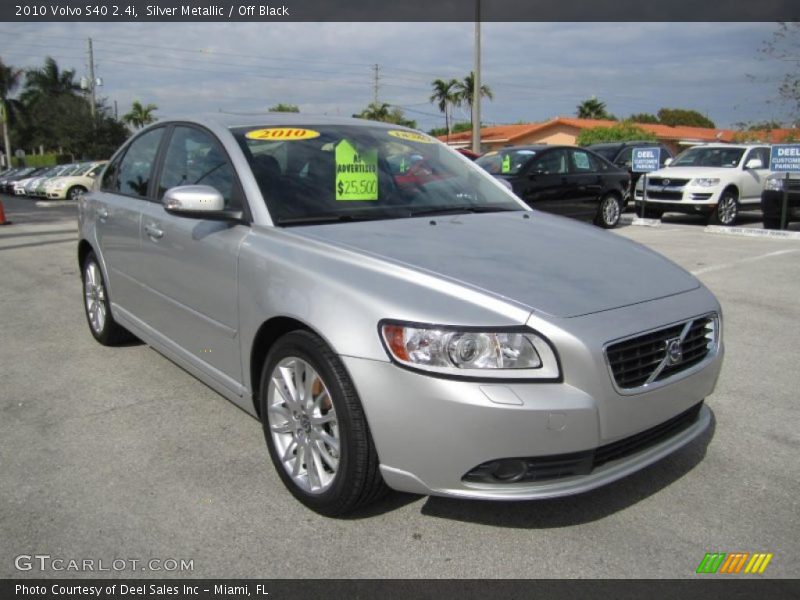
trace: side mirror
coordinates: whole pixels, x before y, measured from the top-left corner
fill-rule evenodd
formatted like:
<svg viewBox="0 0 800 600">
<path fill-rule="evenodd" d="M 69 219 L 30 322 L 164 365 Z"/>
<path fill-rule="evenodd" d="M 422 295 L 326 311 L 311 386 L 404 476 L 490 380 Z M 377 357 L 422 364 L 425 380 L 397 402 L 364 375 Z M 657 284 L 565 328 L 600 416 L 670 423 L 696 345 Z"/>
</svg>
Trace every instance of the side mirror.
<svg viewBox="0 0 800 600">
<path fill-rule="evenodd" d="M 213 187 L 205 185 L 187 185 L 170 188 L 166 191 L 162 200 L 163 207 L 167 213 L 190 218 L 213 220 L 238 220 L 242 218 L 242 211 L 230 211 L 225 209 L 225 201 L 221 193 Z"/>
<path fill-rule="evenodd" d="M 670 165 L 673 161 L 673 159 L 671 158 L 667 158 L 664 162 L 664 166 L 666 167 Z"/>
<path fill-rule="evenodd" d="M 759 158 L 750 158 L 745 165 L 745 169 L 760 169 L 764 168 L 763 161 Z"/>
</svg>

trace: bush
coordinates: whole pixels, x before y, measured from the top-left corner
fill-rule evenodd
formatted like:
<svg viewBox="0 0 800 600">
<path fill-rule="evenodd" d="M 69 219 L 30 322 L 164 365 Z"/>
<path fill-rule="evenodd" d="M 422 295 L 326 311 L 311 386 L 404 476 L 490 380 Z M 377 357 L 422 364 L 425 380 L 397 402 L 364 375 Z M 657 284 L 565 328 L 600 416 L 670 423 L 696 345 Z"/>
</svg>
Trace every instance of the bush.
<svg viewBox="0 0 800 600">
<path fill-rule="evenodd" d="M 610 127 L 598 127 L 586 129 L 580 132 L 577 138 L 576 143 L 581 146 L 586 146 L 597 143 L 631 141 L 636 140 L 657 141 L 657 137 L 653 134 L 629 122 L 622 122 L 618 124 Z"/>
<path fill-rule="evenodd" d="M 43 167 L 54 166 L 58 164 L 63 164 L 72 162 L 72 156 L 67 154 L 62 154 L 50 153 L 38 155 L 38 154 L 27 155 L 23 158 L 12 158 L 12 164 L 16 167 L 24 166 L 31 167 Z"/>
</svg>

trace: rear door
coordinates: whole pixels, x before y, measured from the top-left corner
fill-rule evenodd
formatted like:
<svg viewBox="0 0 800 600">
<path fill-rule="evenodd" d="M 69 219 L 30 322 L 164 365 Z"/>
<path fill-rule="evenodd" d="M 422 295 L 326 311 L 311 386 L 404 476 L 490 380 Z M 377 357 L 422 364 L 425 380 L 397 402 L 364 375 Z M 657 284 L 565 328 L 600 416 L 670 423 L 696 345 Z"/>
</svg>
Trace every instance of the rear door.
<svg viewBox="0 0 800 600">
<path fill-rule="evenodd" d="M 558 214 L 564 214 L 564 203 L 570 192 L 568 158 L 564 148 L 556 148 L 549 150 L 545 150 L 526 167 L 525 172 L 520 174 L 520 195 L 531 207 L 541 210 Z"/>
<path fill-rule="evenodd" d="M 165 211 L 160 201 L 169 188 L 183 185 L 200 184 L 210 185 L 223 194 L 227 208 L 247 211 L 241 187 L 229 157 L 215 136 L 205 129 L 183 124 L 174 126 L 169 135 L 156 188 L 156 201 L 144 207 L 141 225 L 142 255 L 148 267 L 145 280 L 151 300 L 145 319 L 153 327 L 168 338 L 187 359 L 195 363 L 204 363 L 203 369 L 224 385 L 235 390 L 242 377 L 239 341 L 237 271 L 239 247 L 250 230 L 249 225 L 233 222 L 205 220 L 172 215 Z"/>
<path fill-rule="evenodd" d="M 157 155 L 166 127 L 159 127 L 145 132 L 133 140 L 124 151 L 114 159 L 105 172 L 98 192 L 93 194 L 90 206 L 91 216 L 95 221 L 96 236 L 100 251 L 100 258 L 105 264 L 111 301 L 134 315 L 140 315 L 143 310 L 145 297 L 142 285 L 142 275 L 145 271 L 139 237 L 140 221 L 143 207 L 149 205 L 150 187 Z"/>
<path fill-rule="evenodd" d="M 596 214 L 598 200 L 604 188 L 603 171 L 601 163 L 595 157 L 585 150 L 570 147 L 567 151 L 569 156 L 571 188 L 571 192 L 568 202 L 569 216 L 582 217 L 592 217 Z"/>
</svg>

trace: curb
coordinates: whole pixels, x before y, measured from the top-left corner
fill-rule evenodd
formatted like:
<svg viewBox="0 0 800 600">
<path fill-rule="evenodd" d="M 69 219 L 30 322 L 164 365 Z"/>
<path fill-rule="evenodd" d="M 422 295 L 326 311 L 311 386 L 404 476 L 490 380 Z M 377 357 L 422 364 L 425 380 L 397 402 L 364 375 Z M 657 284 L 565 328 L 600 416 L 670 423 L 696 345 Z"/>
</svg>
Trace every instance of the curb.
<svg viewBox="0 0 800 600">
<path fill-rule="evenodd" d="M 655 227 L 660 227 L 662 224 L 661 220 L 659 219 L 642 218 L 634 216 L 631 220 L 629 224 L 634 226 Z"/>
<path fill-rule="evenodd" d="M 704 232 L 711 233 L 751 237 L 772 238 L 800 240 L 800 231 L 775 230 L 771 229 L 761 229 L 738 227 L 731 227 L 710 225 L 705 227 Z"/>
<path fill-rule="evenodd" d="M 64 206 L 77 206 L 77 201 L 71 200 L 58 200 L 54 201 L 38 201 L 34 204 L 38 207 L 42 208 L 46 208 Z"/>
</svg>

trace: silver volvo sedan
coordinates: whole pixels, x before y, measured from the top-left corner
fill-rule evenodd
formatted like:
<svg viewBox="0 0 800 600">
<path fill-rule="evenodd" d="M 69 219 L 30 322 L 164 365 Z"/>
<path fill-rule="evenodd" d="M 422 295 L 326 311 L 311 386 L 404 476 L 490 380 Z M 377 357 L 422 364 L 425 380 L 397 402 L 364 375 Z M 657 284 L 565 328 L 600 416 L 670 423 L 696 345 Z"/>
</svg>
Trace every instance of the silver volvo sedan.
<svg viewBox="0 0 800 600">
<path fill-rule="evenodd" d="M 421 494 L 503 500 L 548 498 L 587 491 L 635 472 L 687 444 L 709 425 L 712 414 L 702 402 L 714 389 L 723 358 L 720 305 L 696 278 L 656 253 L 616 235 L 567 219 L 532 211 L 496 180 L 462 156 L 426 135 L 402 127 L 352 119 L 311 118 L 292 115 L 214 117 L 160 122 L 139 132 L 116 153 L 91 192 L 79 199 L 79 256 L 89 331 L 101 344 L 114 345 L 134 334 L 262 422 L 271 461 L 291 494 L 310 508 L 325 515 L 345 514 L 378 499 L 388 488 Z"/>
</svg>

